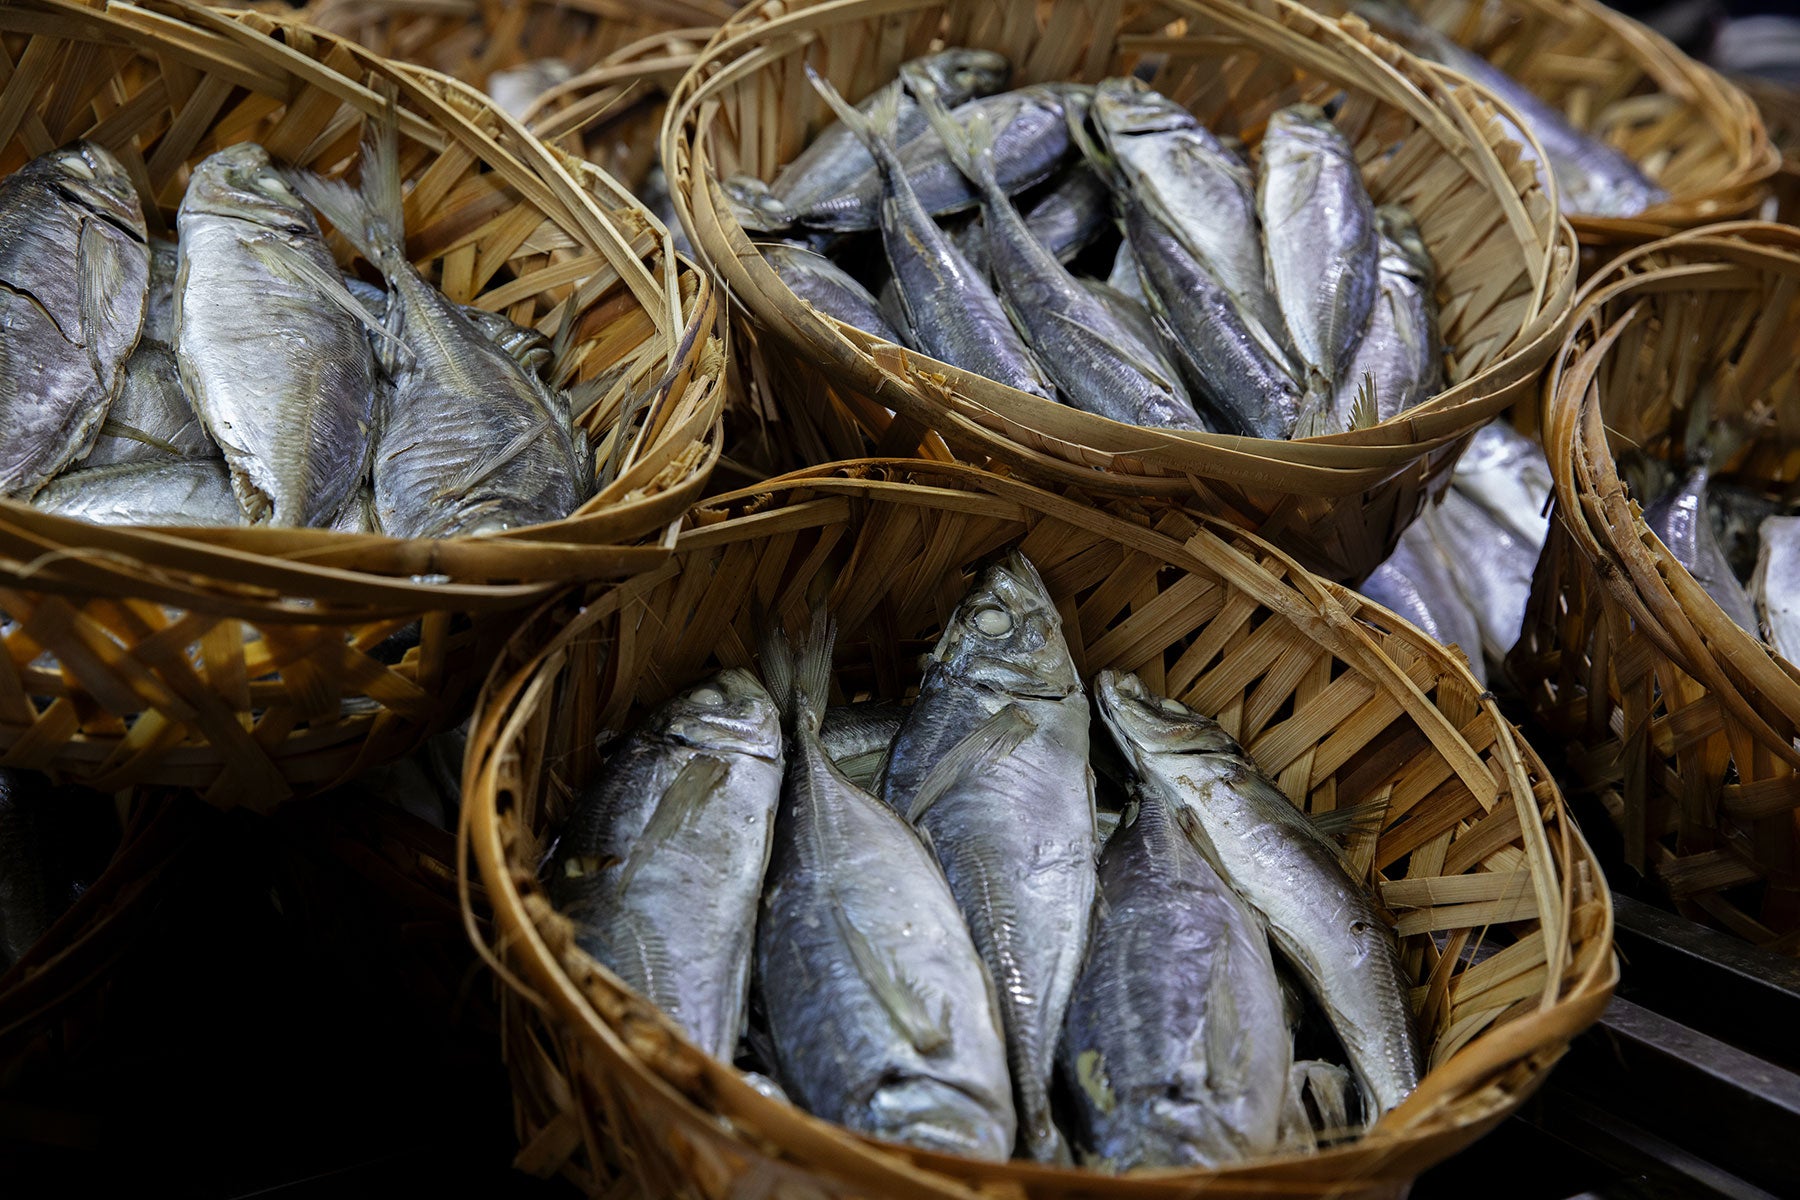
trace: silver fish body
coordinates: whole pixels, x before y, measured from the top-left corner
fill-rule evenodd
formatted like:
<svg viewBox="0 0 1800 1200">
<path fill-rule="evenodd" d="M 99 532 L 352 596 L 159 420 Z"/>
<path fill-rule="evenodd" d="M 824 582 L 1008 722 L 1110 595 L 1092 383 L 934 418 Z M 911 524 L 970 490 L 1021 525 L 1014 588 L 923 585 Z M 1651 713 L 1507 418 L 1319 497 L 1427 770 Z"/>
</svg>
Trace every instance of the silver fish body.
<svg viewBox="0 0 1800 1200">
<path fill-rule="evenodd" d="M 1285 438 L 1292 431 L 1300 409 L 1302 393 L 1287 363 L 1271 355 L 1262 339 L 1246 321 L 1235 301 L 1204 265 L 1194 258 L 1168 226 L 1129 196 L 1123 200 L 1124 230 L 1145 285 L 1144 289 L 1166 345 L 1184 366 L 1196 396 L 1205 401 L 1202 412 L 1219 431 L 1266 438 Z"/>
<path fill-rule="evenodd" d="M 1116 318 L 1111 308 L 1080 283 L 1029 228 L 997 178 L 990 129 L 977 117 L 959 142 L 959 130 L 946 131 L 950 154 L 982 194 L 984 232 L 990 273 L 1006 311 L 1057 386 L 1059 395 L 1072 406 L 1128 424 L 1183 429 L 1201 428 L 1199 419 L 1174 373 L 1164 374 L 1154 342 L 1142 344 L 1129 324 Z"/>
<path fill-rule="evenodd" d="M 1493 421 L 1479 429 L 1453 468 L 1452 485 L 1461 493 L 1480 504 L 1491 516 L 1511 529 L 1535 551 L 1541 551 L 1549 533 L 1548 508 L 1553 485 L 1547 461 L 1537 441 L 1519 433 L 1506 421 Z"/>
<path fill-rule="evenodd" d="M 141 339 L 172 346 L 175 338 L 175 297 L 179 271 L 179 247 L 175 242 L 153 236 L 149 241 L 148 298 Z"/>
<path fill-rule="evenodd" d="M 1046 398 L 1054 397 L 1054 387 L 1018 332 L 982 272 L 977 272 L 919 202 L 884 131 L 893 122 L 891 99 L 866 120 L 845 105 L 838 109 L 840 118 L 857 130 L 880 166 L 886 191 L 881 206 L 881 232 L 903 319 L 894 323 L 909 334 L 912 344 L 925 354 L 1000 383 Z M 837 106 L 843 103 L 834 93 L 825 93 Z"/>
<path fill-rule="evenodd" d="M 1800 516 L 1777 516 L 1765 519 L 1760 528 L 1761 547 L 1751 585 L 1764 636 L 1775 652 L 1790 663 L 1800 665 Z"/>
<path fill-rule="evenodd" d="M 892 748 L 883 785 L 883 798 L 927 834 L 999 993 L 1024 1154 L 1039 1160 L 1056 1160 L 1068 1152 L 1050 1112 L 1051 1075 L 1064 1019 L 1085 949 L 1096 884 L 1095 786 L 1088 765 L 1088 706 L 1061 631 L 1061 621 L 1034 567 L 1018 552 L 987 570 L 956 609 L 930 658 L 919 694 Z"/>
<path fill-rule="evenodd" d="M 1676 487 L 1643 511 L 1643 519 L 1681 566 L 1685 568 L 1730 619 L 1753 636 L 1759 636 L 1759 626 L 1751 600 L 1731 570 L 1715 534 L 1708 512 L 1707 490 L 1710 472 L 1704 464 L 1693 467 Z"/>
<path fill-rule="evenodd" d="M 1272 115 L 1261 145 L 1262 167 L 1257 195 L 1269 277 L 1290 343 L 1307 371 L 1308 391 L 1327 394 L 1345 372 L 1367 325 L 1377 288 L 1377 238 L 1373 207 L 1351 148 L 1341 131 L 1315 106 L 1295 104 Z"/>
<path fill-rule="evenodd" d="M 1094 121 L 1134 195 L 1175 234 L 1240 307 L 1249 325 L 1270 335 L 1269 349 L 1280 350 L 1281 315 L 1266 277 L 1253 174 L 1243 160 L 1200 124 L 1185 108 L 1133 78 L 1107 79 L 1096 90 Z"/>
<path fill-rule="evenodd" d="M 730 669 L 682 691 L 648 715 L 609 758 L 597 779 L 581 796 L 548 867 L 551 898 L 577 926 L 577 944 L 670 1015 L 699 1047 L 730 1063 L 746 1020 L 757 908 L 770 855 L 783 766 L 779 710 L 766 690 L 749 672 Z"/>
<path fill-rule="evenodd" d="M 1136 817 L 1109 840 L 1099 866 L 1099 899 L 1088 956 L 1069 1010 L 1061 1057 L 1079 1119 L 1076 1137 L 1088 1163 L 1119 1171 L 1148 1167 L 1216 1167 L 1270 1153 L 1276 1145 L 1293 1051 L 1267 937 L 1258 920 L 1191 843 L 1178 820 L 1179 801 L 1148 787 L 1139 791 Z"/>
<path fill-rule="evenodd" d="M 1082 283 L 1136 339 L 1137 346 L 1150 354 L 1163 378 L 1177 381 L 1181 377 L 1179 369 L 1153 316 L 1145 303 L 1099 280 L 1081 279 Z M 1197 427 L 1205 429 L 1205 423 L 1196 412 Z"/>
<path fill-rule="evenodd" d="M 817 659 L 829 657 L 830 633 L 816 629 L 801 651 L 800 674 L 813 682 L 791 687 L 790 747 L 774 839 L 774 853 L 757 929 L 757 973 L 781 1083 L 792 1098 L 810 1112 L 863 1134 L 946 1153 L 1003 1161 L 1012 1151 L 1016 1126 L 995 992 L 942 872 L 914 831 L 883 802 L 852 784 L 828 760 L 816 732 L 826 679 Z M 765 670 L 778 695 L 784 688 L 766 653 Z"/>
<path fill-rule="evenodd" d="M 893 741 L 906 717 L 909 707 L 896 701 L 873 700 L 828 708 L 821 723 L 820 740 L 827 755 L 846 777 L 866 790 L 876 786 Z"/>
<path fill-rule="evenodd" d="M 1174 701 L 1151 696 L 1134 675 L 1103 678 L 1096 691 L 1101 715 L 1140 777 L 1180 799 L 1182 820 L 1199 851 L 1268 926 L 1270 937 L 1325 1012 L 1346 1051 L 1370 1112 L 1379 1115 L 1397 1106 L 1418 1083 L 1423 1059 L 1395 937 L 1366 891 L 1346 875 L 1335 850 L 1217 723 Z"/>
<path fill-rule="evenodd" d="M 821 313 L 889 342 L 904 345 L 901 336 L 882 313 L 880 303 L 855 279 L 829 259 L 802 247 L 784 243 L 770 243 L 758 246 L 765 259 L 792 291 Z"/>
<path fill-rule="evenodd" d="M 532 377 L 540 379 L 553 356 L 551 340 L 534 328 L 518 325 L 503 314 L 478 308 L 472 305 L 460 305 L 459 309 L 489 341 L 512 357 Z"/>
<path fill-rule="evenodd" d="M 375 423 L 376 365 L 362 322 L 326 296 L 326 288 L 342 280 L 311 212 L 287 187 L 260 146 L 243 142 L 216 153 L 196 167 L 178 214 L 181 262 L 176 314 L 176 351 L 184 387 L 207 432 L 226 457 L 240 506 L 250 518 L 282 526 L 320 526 L 330 522 L 366 468 Z"/>
<path fill-rule="evenodd" d="M 113 155 L 96 144 L 79 142 L 36 158 L 0 181 L 0 457 L 0 495 L 28 498 L 71 462 L 88 452 L 124 380 L 126 363 L 139 340 L 147 308 L 149 259 L 142 206 L 128 174 Z"/>
<path fill-rule="evenodd" d="M 1078 165 L 1064 172 L 1057 185 L 1022 210 L 1027 227 L 1042 245 L 1066 265 L 1112 226 L 1108 191 L 1104 183 L 1087 167 Z M 979 271 L 988 272 L 985 229 L 978 215 L 955 233 L 956 245 Z"/>
<path fill-rule="evenodd" d="M 874 169 L 874 160 L 855 132 L 841 120 L 821 130 L 795 159 L 782 168 L 771 185 L 745 177 L 727 181 L 727 191 L 739 204 L 761 220 L 745 227 L 773 230 L 795 222 L 796 216 L 847 190 Z M 988 51 L 954 48 L 903 63 L 896 78 L 858 102 L 857 111 L 867 116 L 886 101 L 894 104 L 895 118 L 889 136 L 900 149 L 925 132 L 929 125 L 910 92 L 909 80 L 928 80 L 946 104 L 954 106 L 1004 87 L 1011 70 L 1005 57 Z"/>
<path fill-rule="evenodd" d="M 377 519 L 385 534 L 404 538 L 462 536 L 496 532 L 560 520 L 574 510 L 592 490 L 584 439 L 575 431 L 569 405 L 506 348 L 496 344 L 466 312 L 425 281 L 405 254 L 395 129 L 383 125 L 364 148 L 364 193 L 312 176 L 295 176 L 295 182 L 386 280 L 389 296 L 385 318 L 384 363 L 391 390 L 384 390 L 372 474 Z"/>
<path fill-rule="evenodd" d="M 1482 504 L 1454 486 L 1419 517 L 1439 547 L 1458 589 L 1477 620 L 1484 652 L 1495 662 L 1503 661 L 1517 641 L 1522 628 L 1541 547 L 1519 533 Z"/>
<path fill-rule="evenodd" d="M 226 463 L 216 458 L 165 458 L 95 467 L 65 473 L 40 490 L 32 499 L 33 506 L 48 512 L 101 524 L 122 525 L 230 527 L 246 523 L 234 495 Z"/>
<path fill-rule="evenodd" d="M 1082 98 L 1081 85 L 1040 85 L 969 101 L 951 113 L 960 124 L 984 118 L 994 131 L 995 176 L 1008 195 L 1015 194 L 1049 178 L 1067 157 L 1070 145 L 1067 105 L 1071 97 Z M 898 150 L 898 160 L 920 205 L 936 218 L 974 208 L 981 201 L 977 191 L 957 168 L 937 131 L 929 128 Z M 880 170 L 872 164 L 864 176 L 843 191 L 794 214 L 806 226 L 844 232 L 877 228 L 885 188 Z"/>
<path fill-rule="evenodd" d="M 218 458 L 219 450 L 207 436 L 182 385 L 177 357 L 165 343 L 144 339 L 126 362 L 124 382 L 90 451 L 77 465 L 81 470 L 132 462 L 153 462 L 182 458 Z"/>
<path fill-rule="evenodd" d="M 1313 433 L 1341 432 L 1359 426 L 1358 416 L 1384 422 L 1435 394 L 1442 384 L 1442 354 L 1438 328 L 1434 265 L 1413 219 L 1405 209 L 1389 205 L 1374 210 L 1379 238 L 1377 288 L 1367 325 L 1346 370 L 1336 383 L 1325 420 Z M 1358 401 L 1372 387 L 1374 409 L 1359 413 Z"/>
<path fill-rule="evenodd" d="M 1425 523 L 1416 520 L 1402 535 L 1393 553 L 1358 586 L 1361 593 L 1391 610 L 1440 643 L 1460 646 L 1478 683 L 1487 686 L 1487 670 L 1480 627 Z"/>
</svg>

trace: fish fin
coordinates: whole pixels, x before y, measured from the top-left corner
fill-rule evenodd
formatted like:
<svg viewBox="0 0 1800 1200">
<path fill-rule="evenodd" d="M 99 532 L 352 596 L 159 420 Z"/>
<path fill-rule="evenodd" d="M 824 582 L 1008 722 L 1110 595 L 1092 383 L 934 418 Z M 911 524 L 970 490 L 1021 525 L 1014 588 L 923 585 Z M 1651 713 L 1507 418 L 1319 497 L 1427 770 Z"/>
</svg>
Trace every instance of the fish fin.
<svg viewBox="0 0 1800 1200">
<path fill-rule="evenodd" d="M 848 756 L 836 762 L 838 769 L 853 783 L 864 790 L 873 792 L 874 786 L 884 768 L 888 753 L 885 748 Z"/>
<path fill-rule="evenodd" d="M 805 68 L 809 81 L 838 118 L 865 146 L 878 163 L 885 167 L 892 156 L 891 138 L 898 121 L 900 89 L 889 89 L 877 98 L 871 112 L 865 115 L 847 102 L 832 84 L 817 73 L 810 63 Z"/>
<path fill-rule="evenodd" d="M 969 106 L 965 116 L 961 117 L 947 109 L 934 85 L 927 84 L 914 90 L 921 108 L 941 141 L 950 160 L 964 176 L 984 190 L 1000 191 L 991 155 L 995 139 L 995 130 L 985 110 L 978 106 Z"/>
<path fill-rule="evenodd" d="M 456 496 L 464 496 L 515 459 L 551 428 L 551 417 L 547 415 L 532 426 L 518 434 L 497 453 L 471 465 L 460 475 L 451 481 L 442 485 L 432 494 L 430 502 L 436 504 Z"/>
<path fill-rule="evenodd" d="M 760 602 L 752 598 L 752 618 L 757 629 L 758 649 L 762 681 L 784 717 L 791 717 L 794 712 L 795 657 L 792 645 L 779 619 L 762 612 Z"/>
<path fill-rule="evenodd" d="M 947 1008 L 941 1004 L 936 1015 L 931 1012 L 925 996 L 917 984 L 907 978 L 893 957 L 872 944 L 851 919 L 841 903 L 833 902 L 831 911 L 859 974 L 869 985 L 895 1027 L 919 1053 L 928 1055 L 947 1046 L 952 1040 Z"/>
<path fill-rule="evenodd" d="M 145 307 L 139 306 L 136 326 L 128 330 L 114 302 L 122 293 L 126 266 L 120 252 L 125 235 L 114 226 L 98 220 L 83 221 L 77 242 L 79 302 L 84 344 L 97 376 L 110 397 L 116 394 L 123 376 L 123 365 L 141 335 Z M 116 358 L 107 352 L 117 350 Z"/>
<path fill-rule="evenodd" d="M 113 417 L 109 416 L 100 427 L 101 436 L 119 437 L 153 447 L 177 456 L 183 456 L 183 450 L 170 443 Z"/>
<path fill-rule="evenodd" d="M 1372 372 L 1365 372 L 1363 379 L 1359 385 L 1357 395 L 1350 412 L 1349 429 L 1354 430 L 1372 427 L 1380 422 L 1380 409 L 1378 401 L 1377 383 Z"/>
<path fill-rule="evenodd" d="M 1314 830 L 1329 839 L 1380 831 L 1388 808 L 1388 798 L 1385 793 L 1378 798 L 1353 805 L 1307 814 L 1307 818 Z"/>
<path fill-rule="evenodd" d="M 283 243 L 258 238 L 247 242 L 251 253 L 270 271 L 295 283 L 315 290 L 334 306 L 350 316 L 379 338 L 384 346 L 412 357 L 403 342 L 367 310 L 344 285 L 342 277 L 321 267 L 303 254 L 290 249 Z"/>
<path fill-rule="evenodd" d="M 1291 436 L 1292 441 L 1325 435 L 1335 432 L 1332 427 L 1330 397 L 1314 395 L 1303 400 Z"/>
<path fill-rule="evenodd" d="M 729 767 L 724 760 L 708 754 L 697 754 L 689 758 L 664 792 L 641 835 L 635 840 L 619 877 L 618 890 L 623 893 L 649 858 L 681 830 L 726 777 Z"/>
<path fill-rule="evenodd" d="M 936 761 L 914 794 L 906 814 L 909 824 L 917 825 L 926 812 L 975 764 L 992 755 L 1006 755 L 1016 749 L 1037 727 L 1025 710 L 1017 704 L 1009 703 L 968 734 Z"/>
<path fill-rule="evenodd" d="M 777 617 L 760 618 L 759 646 L 764 682 L 782 712 L 798 727 L 806 727 L 816 734 L 822 721 L 829 689 L 832 653 L 836 637 L 835 623 L 820 604 L 812 609 L 810 629 L 796 648 L 789 640 Z"/>
<path fill-rule="evenodd" d="M 364 258 L 388 275 L 395 266 L 396 257 L 404 259 L 404 223 L 398 163 L 398 124 L 396 95 L 391 84 L 387 88 L 386 104 L 380 120 L 371 120 L 364 141 L 362 159 L 362 186 L 360 191 L 342 180 L 329 180 L 309 171 L 288 168 L 281 172 L 290 185 L 329 221 Z"/>
</svg>

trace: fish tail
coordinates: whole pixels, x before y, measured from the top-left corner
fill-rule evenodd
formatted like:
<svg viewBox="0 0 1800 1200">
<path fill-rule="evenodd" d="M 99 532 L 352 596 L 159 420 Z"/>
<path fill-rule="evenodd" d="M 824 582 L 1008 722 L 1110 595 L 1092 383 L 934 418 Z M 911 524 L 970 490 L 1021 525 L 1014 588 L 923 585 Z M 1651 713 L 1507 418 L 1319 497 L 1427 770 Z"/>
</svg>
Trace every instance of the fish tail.
<svg viewBox="0 0 1800 1200">
<path fill-rule="evenodd" d="M 836 635 L 835 624 L 820 606 L 814 608 L 810 628 L 797 647 L 790 642 L 778 618 L 767 617 L 760 620 L 759 649 L 764 683 L 785 717 L 799 727 L 806 727 L 816 734 L 821 724 L 828 696 L 832 653 Z"/>
<path fill-rule="evenodd" d="M 892 140 L 898 122 L 900 89 L 888 89 L 878 96 L 869 114 L 865 115 L 847 102 L 832 84 L 807 63 L 805 68 L 809 81 L 842 123 L 863 143 L 884 173 L 891 167 L 898 169 L 898 162 L 894 155 Z"/>
<path fill-rule="evenodd" d="M 292 169 L 283 172 L 291 185 L 329 221 L 365 259 L 387 274 L 404 257 L 401 188 L 398 165 L 398 128 L 396 99 L 390 88 L 384 115 L 372 124 L 365 139 L 362 162 L 363 185 L 360 191 L 342 180 L 328 180 L 312 172 Z"/>
<path fill-rule="evenodd" d="M 986 191 L 1000 190 L 992 160 L 995 132 L 986 112 L 977 107 L 970 107 L 962 120 L 947 109 L 934 85 L 915 83 L 915 95 L 929 122 L 940 138 L 952 163 L 972 182 Z"/>
</svg>

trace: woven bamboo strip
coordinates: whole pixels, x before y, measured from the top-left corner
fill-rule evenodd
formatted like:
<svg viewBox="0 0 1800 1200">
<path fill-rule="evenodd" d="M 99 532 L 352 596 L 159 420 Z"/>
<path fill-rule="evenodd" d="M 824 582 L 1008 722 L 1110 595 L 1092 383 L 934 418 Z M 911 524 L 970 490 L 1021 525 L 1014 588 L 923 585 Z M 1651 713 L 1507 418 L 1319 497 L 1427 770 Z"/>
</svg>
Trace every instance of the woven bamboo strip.
<svg viewBox="0 0 1800 1200">
<path fill-rule="evenodd" d="M 565 336 L 552 374 L 559 384 L 607 375 L 614 387 L 578 419 L 613 472 L 597 494 L 566 520 L 489 537 L 417 541 L 286 529 L 146 529 L 88 525 L 11 502 L 0 503 L 0 601 L 9 666 L 0 669 L 0 761 L 60 771 L 109 790 L 147 781 L 202 788 L 217 803 L 273 804 L 297 788 L 315 788 L 409 748 L 472 691 L 505 633 L 505 613 L 529 607 L 569 582 L 630 576 L 667 556 L 663 532 L 700 493 L 717 452 L 723 357 L 715 296 L 706 278 L 677 260 L 656 221 L 604 172 L 535 141 L 468 87 L 421 68 L 398 66 L 320 31 L 257 13 L 226 14 L 174 0 L 139 6 L 91 0 L 23 0 L 0 9 L 0 171 L 78 135 L 103 141 L 137 177 L 152 228 L 168 231 L 191 165 L 226 144 L 256 138 L 276 154 L 334 177 L 354 168 L 363 124 L 398 93 L 410 254 L 455 300 L 504 310 L 514 320 Z M 416 645 L 387 641 L 416 627 Z"/>
<path fill-rule="evenodd" d="M 507 985 L 506 1045 L 528 1169 L 563 1173 L 590 1195 L 972 1197 L 1399 1196 L 1416 1173 L 1468 1143 L 1528 1094 L 1574 1034 L 1599 1016 L 1614 980 L 1608 893 L 1547 772 L 1453 655 L 1354 593 L 1311 577 L 1268 545 L 1172 502 L 1076 501 L 960 465 L 866 461 L 815 470 L 724 496 L 691 514 L 669 564 L 629 582 L 542 610 L 512 643 L 482 695 L 465 764 L 465 883 L 480 881 L 494 910 L 489 954 Z M 751 663 L 757 611 L 798 622 L 813 598 L 825 599 L 841 624 L 833 697 L 899 696 L 916 681 L 915 665 L 983 562 L 1012 545 L 1033 557 L 1058 603 L 1078 667 L 1128 669 L 1219 716 L 1299 805 L 1313 810 L 1401 792 L 1416 777 L 1453 781 L 1387 818 L 1366 859 L 1402 926 L 1436 1066 L 1417 1094 L 1367 1137 L 1314 1156 L 1276 1158 L 1215 1172 L 1175 1171 L 1116 1177 L 1042 1167 L 984 1164 L 863 1140 L 754 1092 L 734 1069 L 700 1054 L 660 1013 L 579 950 L 537 883 L 538 852 L 596 768 L 595 731 L 620 728 L 706 670 Z M 1502 948 L 1483 970 L 1460 956 L 1484 944 Z M 1434 829 L 1429 846 L 1394 852 L 1422 824 Z M 1448 932 L 1446 953 L 1426 930 Z"/>
<path fill-rule="evenodd" d="M 1792 351 L 1800 320 L 1800 229 L 1743 222 L 1698 230 L 1624 254 L 1585 288 L 1575 328 L 1545 385 L 1544 438 L 1555 481 L 1557 517 L 1537 573 L 1523 635 L 1509 662 L 1509 670 L 1546 724 L 1570 742 L 1570 764 L 1583 787 L 1596 792 L 1623 832 L 1627 863 L 1661 882 L 1680 909 L 1787 952 L 1800 952 L 1800 826 L 1800 673 L 1731 620 L 1650 532 L 1617 469 L 1616 456 L 1633 447 L 1680 467 L 1695 448 L 1686 443 L 1692 408 L 1705 402 L 1708 426 L 1743 422 L 1754 407 L 1773 414 L 1713 475 L 1754 487 L 1783 488 L 1800 467 L 1800 388 Z"/>
<path fill-rule="evenodd" d="M 1497 122 L 1490 98 L 1382 42 L 1281 0 L 1174 0 L 1125 8 L 1100 0 L 986 4 L 958 0 L 836 0 L 830 3 L 768 3 L 746 9 L 726 25 L 676 92 L 663 142 L 678 212 L 699 254 L 743 307 L 738 328 L 775 375 L 770 384 L 791 441 L 843 454 L 904 452 L 993 464 L 1042 482 L 1106 493 L 1192 498 L 1271 539 L 1312 568 L 1337 579 L 1358 579 L 1386 555 L 1470 432 L 1527 393 L 1564 327 L 1574 283 L 1573 239 Z M 1396 420 L 1352 433 L 1292 442 L 1136 428 L 1033 397 L 880 341 L 821 316 L 780 283 L 727 209 L 717 181 L 736 172 L 769 178 L 829 117 L 799 68 L 811 62 L 853 99 L 888 81 L 900 62 L 942 42 L 998 50 L 1012 58 L 1015 84 L 1050 79 L 1093 80 L 1138 68 L 1218 131 L 1256 140 L 1268 115 L 1283 104 L 1347 95 L 1337 117 L 1359 154 L 1373 196 L 1412 207 L 1437 263 L 1445 339 L 1452 347 L 1448 390 Z"/>
</svg>

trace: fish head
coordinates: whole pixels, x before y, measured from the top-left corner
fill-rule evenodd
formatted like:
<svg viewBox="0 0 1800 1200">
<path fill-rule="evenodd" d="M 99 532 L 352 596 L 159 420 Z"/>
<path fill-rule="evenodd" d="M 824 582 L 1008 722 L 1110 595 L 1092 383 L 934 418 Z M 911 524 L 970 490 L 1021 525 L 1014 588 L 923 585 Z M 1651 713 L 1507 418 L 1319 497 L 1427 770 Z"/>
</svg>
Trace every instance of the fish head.
<svg viewBox="0 0 1800 1200">
<path fill-rule="evenodd" d="M 1294 104 L 1278 110 L 1269 118 L 1263 142 L 1263 151 L 1265 158 L 1273 152 L 1296 156 L 1314 152 L 1325 152 L 1348 155 L 1349 150 L 1347 139 L 1319 106 L 1307 104 Z"/>
<path fill-rule="evenodd" d="M 1012 1154 L 1014 1130 L 989 1107 L 967 1092 L 939 1080 L 914 1076 L 883 1083 L 870 1098 L 868 1107 L 869 1133 L 876 1137 L 936 1152 L 991 1161 L 1006 1161 Z"/>
<path fill-rule="evenodd" d="M 925 57 L 902 67 L 899 74 L 911 84 L 918 79 L 934 88 L 946 105 L 953 106 L 971 98 L 995 93 L 1005 86 L 1010 76 L 1011 64 L 1005 56 L 991 51 L 968 48 L 955 48 Z"/>
<path fill-rule="evenodd" d="M 310 208 L 289 186 L 261 145 L 244 141 L 214 153 L 195 167 L 180 208 L 181 214 L 202 213 L 244 220 L 276 230 L 318 236 L 318 228 Z"/>
<path fill-rule="evenodd" d="M 759 232 L 771 232 L 785 228 L 792 223 L 793 218 L 786 206 L 771 190 L 768 184 L 762 180 L 749 176 L 738 175 L 725 178 L 720 184 L 735 219 L 746 229 Z"/>
<path fill-rule="evenodd" d="M 721 749 L 773 761 L 779 760 L 782 749 L 780 712 L 772 696 L 753 674 L 740 668 L 723 670 L 669 699 L 652 719 L 664 739 L 698 749 Z"/>
<path fill-rule="evenodd" d="M 1095 121 L 1106 138 L 1199 128 L 1199 122 L 1185 107 L 1134 77 L 1117 77 L 1104 80 L 1094 88 L 1092 112 Z"/>
<path fill-rule="evenodd" d="M 1013 695 L 1061 697 L 1079 691 L 1080 683 L 1062 631 L 1059 614 L 1036 568 L 1016 549 L 1003 560 L 989 567 L 955 610 L 930 657 L 932 668 Z"/>
<path fill-rule="evenodd" d="M 1121 751 L 1137 766 L 1149 754 L 1242 754 L 1240 746 L 1217 722 L 1198 713 L 1176 699 L 1154 695 L 1134 673 L 1105 670 L 1096 677 L 1094 691 L 1101 718 L 1112 733 Z"/>
<path fill-rule="evenodd" d="M 56 187 L 69 200 L 93 213 L 120 221 L 147 241 L 146 229 L 141 199 L 126 169 L 110 151 L 95 142 L 79 140 L 43 156 L 39 169 L 48 172 Z"/>
</svg>

